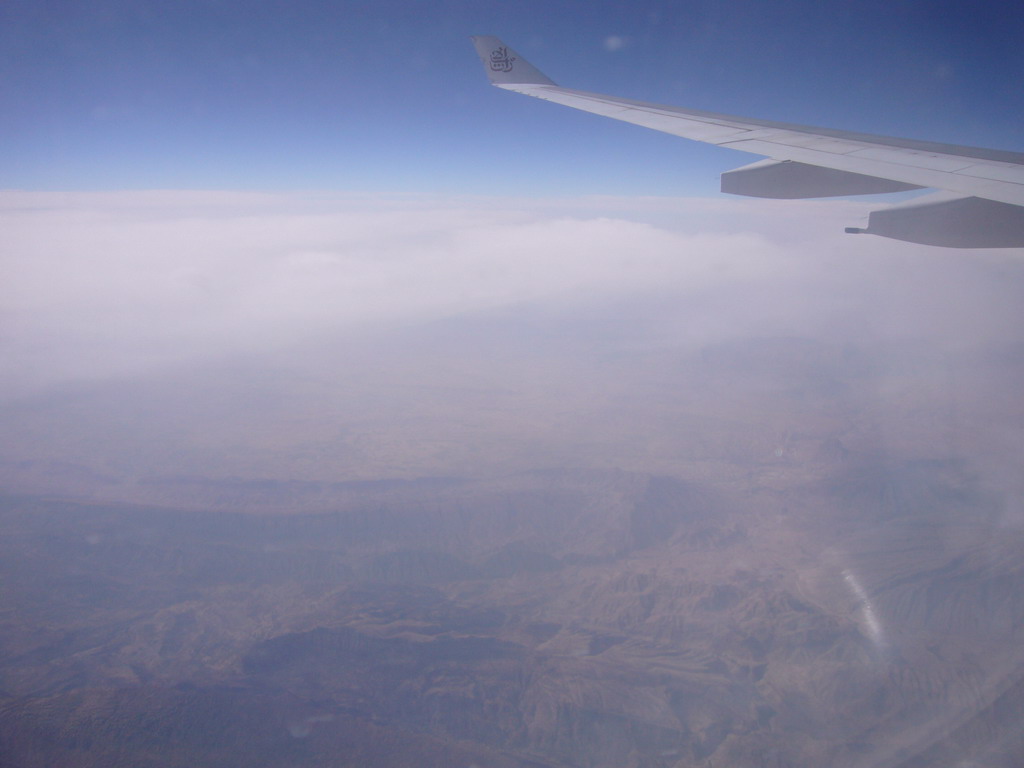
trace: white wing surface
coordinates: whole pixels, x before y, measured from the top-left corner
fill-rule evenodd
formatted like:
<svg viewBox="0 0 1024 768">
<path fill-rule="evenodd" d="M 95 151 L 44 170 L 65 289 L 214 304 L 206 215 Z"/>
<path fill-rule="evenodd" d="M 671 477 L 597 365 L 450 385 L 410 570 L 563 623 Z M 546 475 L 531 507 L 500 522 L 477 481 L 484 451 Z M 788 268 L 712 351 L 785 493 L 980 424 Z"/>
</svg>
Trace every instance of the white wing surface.
<svg viewBox="0 0 1024 768">
<path fill-rule="evenodd" d="M 856 195 L 930 188 L 945 192 L 872 212 L 867 229 L 847 229 L 917 242 L 955 247 L 1024 247 L 1024 153 L 967 147 L 802 126 L 654 104 L 560 87 L 494 36 L 477 36 L 472 39 L 493 85 L 560 104 L 683 137 L 770 158 L 722 175 L 722 191 L 763 197 L 796 198 Z"/>
</svg>

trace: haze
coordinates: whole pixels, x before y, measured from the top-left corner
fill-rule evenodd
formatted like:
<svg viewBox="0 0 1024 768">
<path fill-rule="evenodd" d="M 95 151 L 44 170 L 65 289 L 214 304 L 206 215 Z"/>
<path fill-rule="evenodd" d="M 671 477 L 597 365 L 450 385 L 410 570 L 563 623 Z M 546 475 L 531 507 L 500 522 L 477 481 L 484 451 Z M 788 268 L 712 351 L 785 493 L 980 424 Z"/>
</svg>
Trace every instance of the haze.
<svg viewBox="0 0 1024 768">
<path fill-rule="evenodd" d="M 1020 706 L 1020 573 L 1024 523 L 1019 466 L 1024 375 L 1024 264 L 1015 252 L 964 253 L 837 236 L 838 225 L 861 212 L 857 204 L 646 198 L 436 198 L 198 193 L 9 193 L 4 194 L 5 267 L 2 405 L 6 596 L 3 735 L 23 764 L 90 765 L 152 753 L 165 764 L 319 765 L 340 755 L 351 765 L 680 766 L 739 764 L 923 765 L 940 753 L 1008 768 L 1022 752 L 1010 714 Z M 137 712 L 162 726 L 139 730 L 117 712 Z M 83 735 L 56 737 L 77 722 Z"/>
<path fill-rule="evenodd" d="M 197 193 L 101 194 L 7 193 L 3 215 L 11 255 L 6 259 L 3 412 L 8 483 L 54 463 L 105 477 L 105 494 L 130 498 L 139 480 L 162 475 L 335 481 L 444 475 L 477 477 L 552 466 L 611 467 L 678 474 L 705 439 L 689 420 L 705 418 L 709 407 L 732 422 L 756 418 L 721 392 L 709 392 L 703 365 L 713 350 L 751 348 L 771 366 L 781 344 L 808 344 L 837 358 L 843 370 L 831 372 L 829 408 L 849 408 L 846 377 L 904 391 L 908 408 L 937 408 L 944 418 L 983 419 L 969 434 L 975 450 L 998 455 L 1008 411 L 1016 412 L 1015 379 L 987 378 L 987 366 L 1012 363 L 1021 348 L 1021 264 L 1014 254 L 984 254 L 967 260 L 958 253 L 873 242 L 870 250 L 835 235 L 835 224 L 858 214 L 856 204 L 594 198 L 569 200 L 402 199 Z M 765 453 L 807 431 L 798 401 L 789 413 L 757 413 L 755 428 L 766 435 Z M 749 399 L 765 388 L 756 371 L 736 373 L 741 398 Z M 955 451 L 943 436 L 927 450 L 937 458 Z M 881 421 L 875 440 L 902 440 Z M 956 422 L 938 432 L 966 439 Z"/>
<path fill-rule="evenodd" d="M 790 122 L 1015 150 L 1024 102 L 1020 4 L 635 3 L 443 3 L 89 3 L 14 2 L 0 6 L 0 480 L 0 764 L 21 768 L 109 766 L 171 767 L 784 768 L 1015 768 L 1024 763 L 1024 260 L 1019 250 L 957 251 L 842 233 L 885 202 L 748 200 L 717 195 L 718 176 L 744 157 L 496 92 L 483 78 L 468 35 L 496 33 L 558 80 L 592 90 Z"/>
</svg>

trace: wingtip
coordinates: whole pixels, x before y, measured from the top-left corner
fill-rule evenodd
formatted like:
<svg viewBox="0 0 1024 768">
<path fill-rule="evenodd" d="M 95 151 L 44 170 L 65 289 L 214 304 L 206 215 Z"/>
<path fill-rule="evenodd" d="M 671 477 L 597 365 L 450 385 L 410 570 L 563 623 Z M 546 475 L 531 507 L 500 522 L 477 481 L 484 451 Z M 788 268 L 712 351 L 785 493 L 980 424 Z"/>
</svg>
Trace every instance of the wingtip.
<svg viewBox="0 0 1024 768">
<path fill-rule="evenodd" d="M 497 37 L 488 35 L 475 35 L 470 38 L 484 66 L 485 71 L 491 83 L 495 85 L 555 85 L 555 83 Z"/>
</svg>

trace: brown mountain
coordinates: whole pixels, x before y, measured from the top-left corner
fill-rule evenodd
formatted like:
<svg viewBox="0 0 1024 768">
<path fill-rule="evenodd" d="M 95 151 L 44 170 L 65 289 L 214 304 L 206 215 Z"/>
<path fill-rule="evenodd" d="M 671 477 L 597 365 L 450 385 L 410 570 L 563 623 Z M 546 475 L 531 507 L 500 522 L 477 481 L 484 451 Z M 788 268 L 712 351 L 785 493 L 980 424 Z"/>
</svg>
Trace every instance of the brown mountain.
<svg viewBox="0 0 1024 768">
<path fill-rule="evenodd" d="M 710 484 L 622 472 L 556 471 L 472 481 L 453 478 L 332 488 L 343 501 L 334 512 L 280 515 L 83 504 L 29 497 L 4 498 L 0 544 L 4 607 L 0 620 L 0 764 L 14 766 L 415 765 L 665 767 L 834 765 L 838 766 L 1015 765 L 1023 746 L 1014 722 L 1024 709 L 1023 652 L 1013 640 L 1022 627 L 1021 531 L 1001 524 L 998 506 L 963 469 L 949 462 L 890 462 L 852 452 L 834 440 L 820 445 L 815 477 L 758 475 L 744 482 Z M 245 482 L 184 478 L 162 482 L 205 486 L 211 497 L 247 492 Z M 295 483 L 281 493 L 313 493 Z"/>
</svg>

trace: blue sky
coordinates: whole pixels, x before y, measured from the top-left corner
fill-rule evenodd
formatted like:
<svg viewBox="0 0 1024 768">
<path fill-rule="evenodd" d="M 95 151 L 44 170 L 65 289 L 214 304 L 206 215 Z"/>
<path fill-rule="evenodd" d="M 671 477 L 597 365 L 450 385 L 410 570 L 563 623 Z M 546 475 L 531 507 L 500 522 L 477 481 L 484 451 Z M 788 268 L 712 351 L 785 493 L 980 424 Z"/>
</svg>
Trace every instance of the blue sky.
<svg viewBox="0 0 1024 768">
<path fill-rule="evenodd" d="M 197 2 L 7 0 L 0 10 L 0 189 L 321 189 L 407 193 L 617 194 L 702 195 L 716 192 L 718 173 L 754 159 L 489 89 L 467 36 L 477 33 L 497 34 L 562 85 L 736 114 L 886 134 L 1020 150 L 1024 112 L 1024 12 L 1017 3 L 919 2 L 614 2 L 311 2 Z"/>
</svg>

